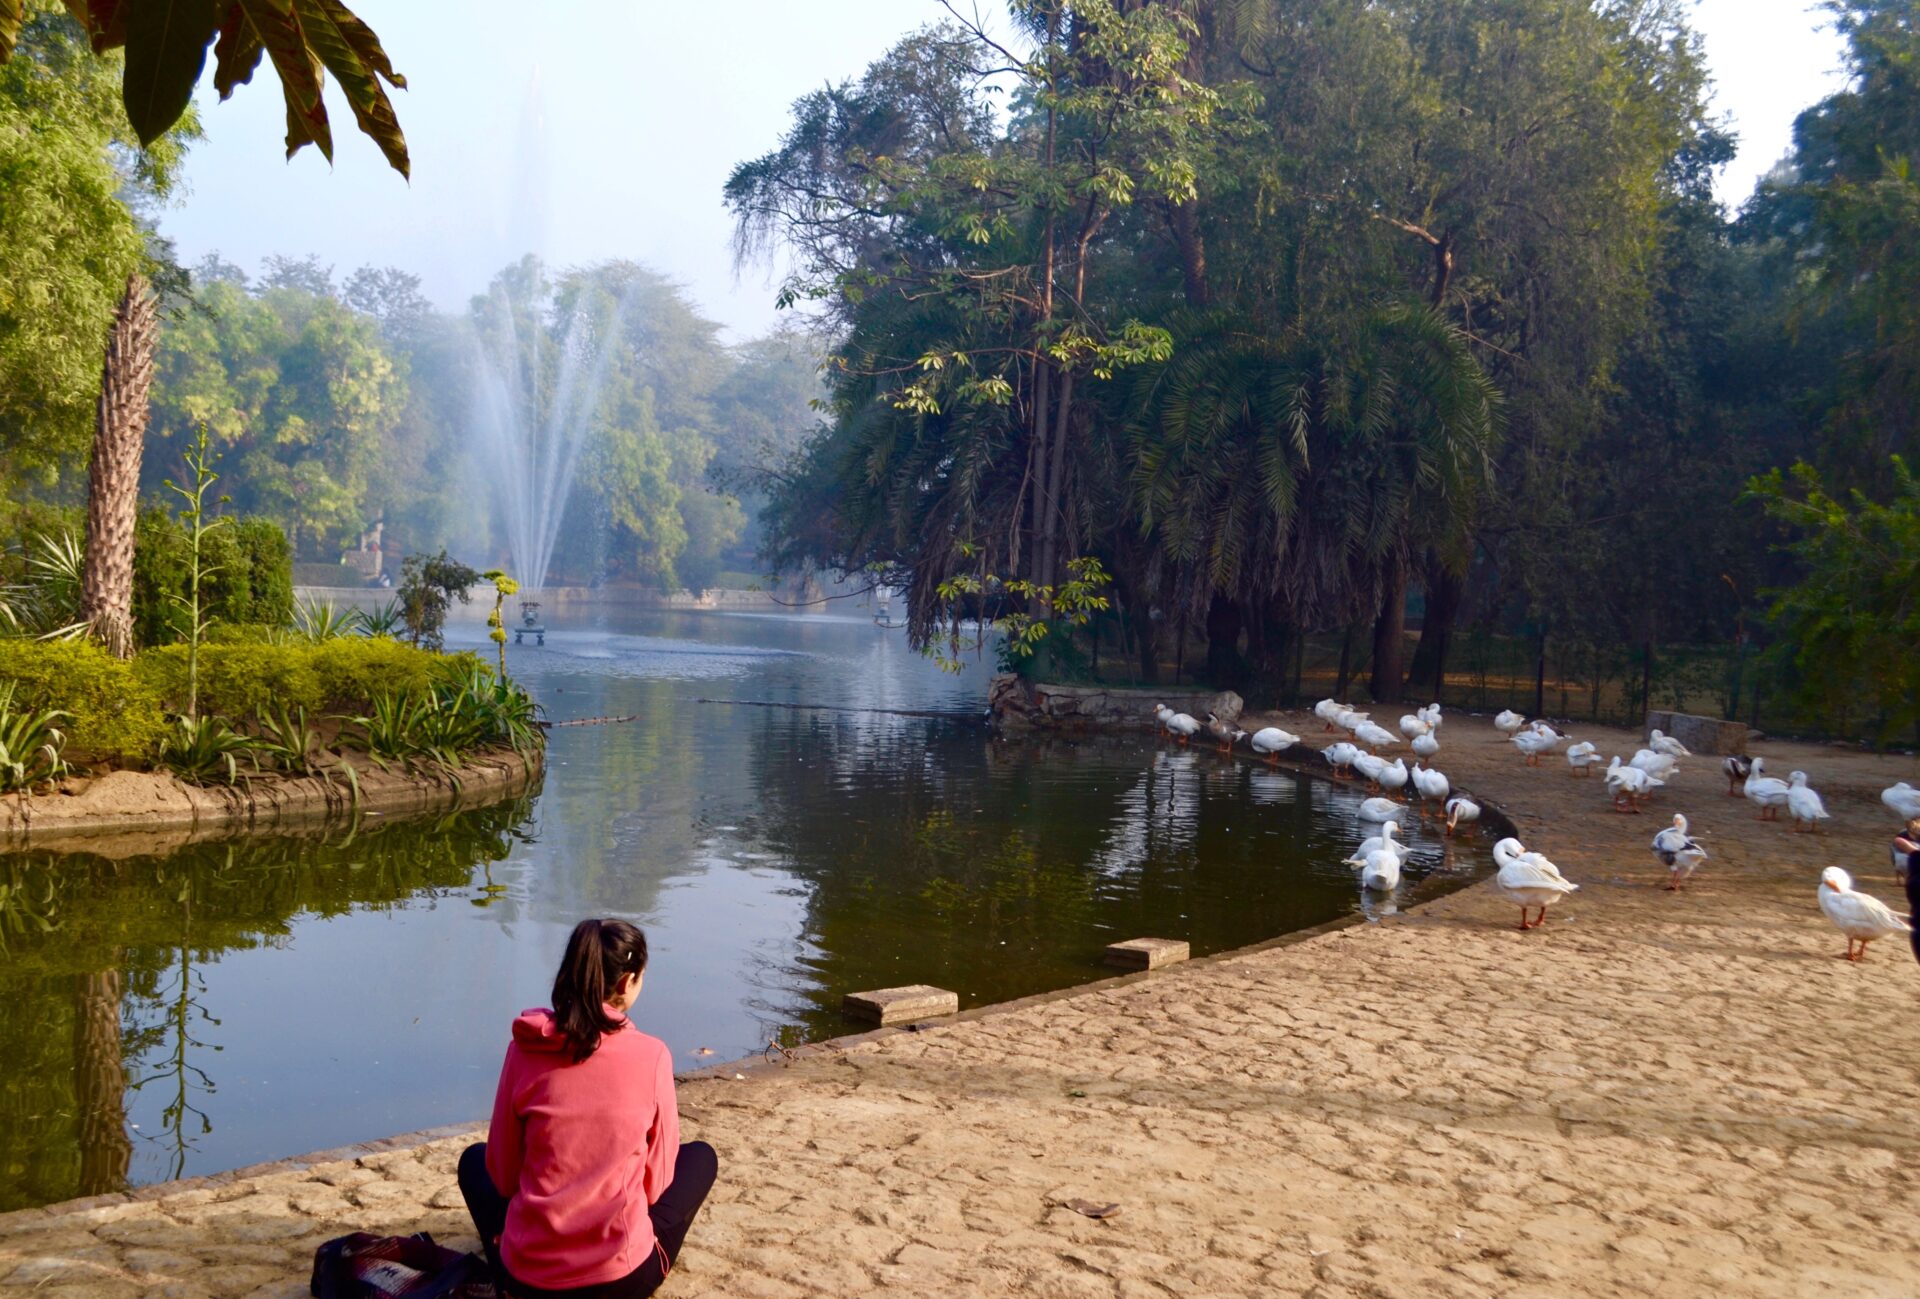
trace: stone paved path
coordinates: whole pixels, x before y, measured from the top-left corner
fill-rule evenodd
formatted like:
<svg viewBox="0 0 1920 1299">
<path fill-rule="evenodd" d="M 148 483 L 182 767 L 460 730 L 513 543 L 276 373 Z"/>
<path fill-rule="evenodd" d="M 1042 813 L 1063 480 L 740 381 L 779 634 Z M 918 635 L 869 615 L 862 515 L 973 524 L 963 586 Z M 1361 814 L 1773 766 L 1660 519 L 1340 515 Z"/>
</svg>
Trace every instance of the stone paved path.
<svg viewBox="0 0 1920 1299">
<path fill-rule="evenodd" d="M 1851 966 L 1814 902 L 1818 867 L 1846 864 L 1865 887 L 1897 905 L 1877 791 L 1917 765 L 1810 746 L 1762 745 L 1777 766 L 1808 769 L 1838 818 L 1818 837 L 1755 823 L 1749 805 L 1725 798 L 1716 760 L 1696 759 L 1646 817 L 1610 815 L 1598 781 L 1572 781 L 1563 761 L 1528 771 L 1483 720 L 1454 714 L 1443 731 L 1442 769 L 1510 810 L 1524 837 L 1584 887 L 1537 932 L 1516 932 L 1517 910 L 1478 887 L 1396 918 L 814 1056 L 785 1069 L 683 1085 L 685 1128 L 720 1148 L 724 1178 L 666 1295 L 1145 1296 L 1767 1296 L 1920 1295 L 1920 966 L 1891 942 Z M 451 1173 L 464 1133 L 374 1153 L 0 1219 L 0 1297 L 303 1295 L 313 1246 L 345 1230 L 417 1231 L 471 1247 Z M 1645 842 L 1673 809 L 1687 810 L 1715 856 L 1689 893 L 1665 894 Z M 1094 1222 L 1060 1205 L 1073 1198 L 1121 1204 L 1119 1216 Z M 1632 753 L 1633 737 L 1586 727 L 1606 752 Z"/>
</svg>

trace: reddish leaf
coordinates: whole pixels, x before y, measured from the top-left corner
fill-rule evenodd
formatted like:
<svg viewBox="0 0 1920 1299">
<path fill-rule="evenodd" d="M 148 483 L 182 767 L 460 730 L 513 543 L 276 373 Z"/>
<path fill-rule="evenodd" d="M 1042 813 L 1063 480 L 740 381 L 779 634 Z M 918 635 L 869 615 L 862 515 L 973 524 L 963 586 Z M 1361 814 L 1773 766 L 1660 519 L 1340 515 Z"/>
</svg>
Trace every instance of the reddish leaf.
<svg viewBox="0 0 1920 1299">
<path fill-rule="evenodd" d="M 65 0 L 69 12 L 88 34 L 92 48 L 97 54 L 124 45 L 126 37 L 127 0 Z"/>
<path fill-rule="evenodd" d="M 217 30 L 219 15 L 214 0 L 139 0 L 127 13 L 125 66 L 122 91 L 129 120 L 142 144 L 150 144 L 171 127 L 186 109 L 206 62 L 207 49 Z"/>
<path fill-rule="evenodd" d="M 249 82 L 264 53 L 264 47 L 239 3 L 231 3 L 222 21 L 215 50 L 214 85 L 223 101 L 230 96 L 235 86 Z"/>
<path fill-rule="evenodd" d="M 362 131 L 377 143 L 389 163 L 404 176 L 411 175 L 407 147 L 391 104 L 380 82 L 380 74 L 364 59 L 341 26 L 342 18 L 358 30 L 360 40 L 371 45 L 380 66 L 389 66 L 372 33 L 337 0 L 291 0 L 310 49 L 338 81 Z"/>
<path fill-rule="evenodd" d="M 290 0 L 237 0 L 280 77 L 287 110 L 287 157 L 291 157 L 300 148 L 312 142 L 329 161 L 333 160 L 330 126 L 321 93 L 322 75 L 318 61 L 312 54 Z"/>
</svg>

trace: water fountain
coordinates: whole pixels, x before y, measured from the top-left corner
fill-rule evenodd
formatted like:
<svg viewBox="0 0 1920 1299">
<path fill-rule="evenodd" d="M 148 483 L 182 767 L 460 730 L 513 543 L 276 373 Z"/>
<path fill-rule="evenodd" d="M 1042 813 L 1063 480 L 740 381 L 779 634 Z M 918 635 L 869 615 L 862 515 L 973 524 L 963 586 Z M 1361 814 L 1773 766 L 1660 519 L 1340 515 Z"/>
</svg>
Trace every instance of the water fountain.
<svg viewBox="0 0 1920 1299">
<path fill-rule="evenodd" d="M 544 588 L 583 446 L 600 399 L 611 361 L 611 341 L 620 335 L 626 303 L 583 295 L 563 316 L 555 313 L 550 285 L 535 258 L 526 259 L 520 293 L 509 292 L 498 280 L 474 337 L 476 383 L 473 416 L 475 454 L 492 492 L 496 536 L 504 538 L 511 557 L 511 570 L 531 598 Z"/>
</svg>

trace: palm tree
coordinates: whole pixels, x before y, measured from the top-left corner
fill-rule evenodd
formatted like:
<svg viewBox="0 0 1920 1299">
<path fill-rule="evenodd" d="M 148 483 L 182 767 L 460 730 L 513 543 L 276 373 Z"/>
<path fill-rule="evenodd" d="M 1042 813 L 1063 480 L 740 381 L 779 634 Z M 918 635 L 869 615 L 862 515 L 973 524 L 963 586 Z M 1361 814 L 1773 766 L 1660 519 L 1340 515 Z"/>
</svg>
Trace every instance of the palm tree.
<svg viewBox="0 0 1920 1299">
<path fill-rule="evenodd" d="M 156 345 L 157 308 L 144 277 L 130 274 L 110 332 L 103 369 L 93 452 L 89 470 L 88 520 L 81 611 L 93 634 L 117 657 L 130 657 L 133 651 L 131 608 L 136 507 Z"/>
<path fill-rule="evenodd" d="M 1176 322 L 1173 360 L 1139 371 L 1131 397 L 1126 456 L 1134 511 L 1142 534 L 1154 538 L 1164 563 L 1182 576 L 1189 607 L 1218 627 L 1237 629 L 1245 615 L 1274 660 L 1285 637 L 1313 627 L 1342 626 L 1382 613 L 1376 649 L 1375 698 L 1398 695 L 1399 627 L 1410 559 L 1429 548 L 1458 550 L 1477 501 L 1491 479 L 1491 451 L 1499 426 L 1499 395 L 1458 330 L 1425 305 L 1397 304 L 1369 311 L 1344 331 L 1314 331 L 1298 323 L 1273 332 L 1227 312 L 1190 316 Z M 1222 600 L 1241 611 L 1223 618 Z"/>
</svg>

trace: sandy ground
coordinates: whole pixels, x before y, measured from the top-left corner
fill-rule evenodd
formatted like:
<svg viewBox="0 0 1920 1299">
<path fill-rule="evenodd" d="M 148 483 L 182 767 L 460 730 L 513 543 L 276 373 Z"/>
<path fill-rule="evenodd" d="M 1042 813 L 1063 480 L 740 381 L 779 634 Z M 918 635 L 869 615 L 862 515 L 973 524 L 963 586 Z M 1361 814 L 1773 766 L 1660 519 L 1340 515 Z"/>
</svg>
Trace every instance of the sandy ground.
<svg viewBox="0 0 1920 1299">
<path fill-rule="evenodd" d="M 1517 911 L 1481 885 L 1398 917 L 1285 946 L 1186 966 L 916 1034 L 898 1034 L 740 1080 L 689 1081 L 681 1090 L 686 1129 L 720 1148 L 723 1177 L 666 1295 L 1403 1296 L 1912 1296 L 1920 1292 L 1920 970 L 1904 947 L 1885 942 L 1854 966 L 1814 900 L 1819 867 L 1845 864 L 1868 890 L 1898 902 L 1883 850 L 1891 823 L 1877 792 L 1918 764 L 1810 746 L 1761 745 L 1779 768 L 1806 768 L 1837 818 L 1818 836 L 1756 823 L 1750 805 L 1726 798 L 1716 759 L 1695 759 L 1644 817 L 1610 814 L 1600 782 L 1570 779 L 1564 760 L 1527 770 L 1485 720 L 1454 714 L 1443 731 L 1442 769 L 1507 808 L 1530 846 L 1550 854 L 1583 889 L 1537 932 L 1516 931 Z M 449 1244 L 472 1246 L 451 1175 L 464 1136 L 206 1185 L 0 1218 L 0 1295 L 303 1295 L 314 1245 L 346 1230 L 431 1231 Z M 1668 894 L 1645 843 L 1674 809 L 1688 811 L 1715 856 L 1688 892 Z M 1103 1222 L 1062 1206 L 1074 1198 L 1121 1207 Z M 1632 736 L 1586 728 L 1607 752 L 1631 753 Z"/>
</svg>

